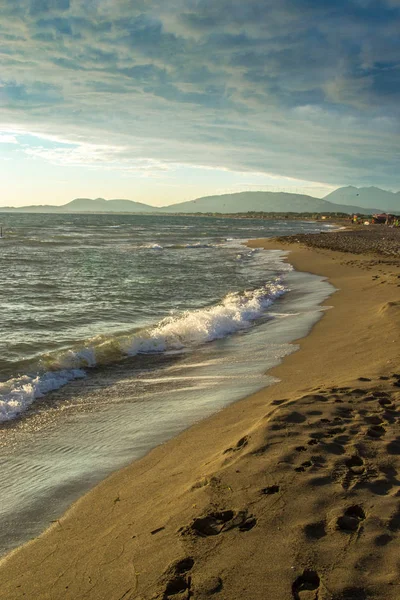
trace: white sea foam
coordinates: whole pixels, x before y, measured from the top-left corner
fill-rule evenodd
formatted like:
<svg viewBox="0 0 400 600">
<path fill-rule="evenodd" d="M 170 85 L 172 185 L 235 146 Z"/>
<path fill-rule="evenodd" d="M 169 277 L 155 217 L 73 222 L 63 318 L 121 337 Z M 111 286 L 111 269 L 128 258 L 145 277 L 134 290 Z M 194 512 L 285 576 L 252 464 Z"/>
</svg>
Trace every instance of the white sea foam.
<svg viewBox="0 0 400 600">
<path fill-rule="evenodd" d="M 139 249 L 163 250 L 166 249 L 204 249 L 218 247 L 222 244 L 216 244 L 197 242 L 192 243 L 178 244 L 168 244 L 164 246 L 160 244 L 156 243 L 151 243 L 143 244 L 136 246 Z"/>
<path fill-rule="evenodd" d="M 175 246 L 189 249 L 196 249 L 207 248 L 218 247 L 218 244 L 201 243 L 199 242 L 197 243 L 188 243 L 182 246 Z"/>
<path fill-rule="evenodd" d="M 169 317 L 160 322 L 157 326 L 135 336 L 125 344 L 124 351 L 131 356 L 141 353 L 160 352 L 173 349 L 181 349 L 189 346 L 195 346 L 225 337 L 233 333 L 249 328 L 253 321 L 261 317 L 267 308 L 281 295 L 287 290 L 280 279 L 276 279 L 274 282 L 255 290 L 229 294 L 217 305 L 193 311 L 188 311 L 176 317 Z"/>
<path fill-rule="evenodd" d="M 97 362 L 96 356 L 96 352 L 94 347 L 87 347 L 77 350 L 73 350 L 71 349 L 59 355 L 57 363 L 64 369 L 74 369 L 79 368 L 92 367 L 96 366 Z"/>
<path fill-rule="evenodd" d="M 46 372 L 41 375 L 33 376 L 25 375 L 11 379 L 6 382 L 0 384 L 0 422 L 11 420 L 27 409 L 35 400 L 42 397 L 49 392 L 60 388 L 75 379 L 82 378 L 86 376 L 85 372 L 81 369 L 76 369 L 66 370 L 65 369 L 55 372 Z"/>
<path fill-rule="evenodd" d="M 138 331 L 131 335 L 95 340 L 90 344 L 77 350 L 70 349 L 52 358 L 52 370 L 36 375 L 24 375 L 0 384 L 0 422 L 12 419 L 28 408 L 34 401 L 49 392 L 58 389 L 73 380 L 85 377 L 85 369 L 114 360 L 119 360 L 125 356 L 131 356 L 189 349 L 251 327 L 252 323 L 263 315 L 266 309 L 287 290 L 281 279 L 277 278 L 272 282 L 255 290 L 229 294 L 218 304 L 164 319 L 155 326 Z"/>
<path fill-rule="evenodd" d="M 155 243 L 146 243 L 142 244 L 130 244 L 129 247 L 141 250 L 145 249 L 154 250 L 163 250 L 164 248 L 161 244 Z"/>
</svg>

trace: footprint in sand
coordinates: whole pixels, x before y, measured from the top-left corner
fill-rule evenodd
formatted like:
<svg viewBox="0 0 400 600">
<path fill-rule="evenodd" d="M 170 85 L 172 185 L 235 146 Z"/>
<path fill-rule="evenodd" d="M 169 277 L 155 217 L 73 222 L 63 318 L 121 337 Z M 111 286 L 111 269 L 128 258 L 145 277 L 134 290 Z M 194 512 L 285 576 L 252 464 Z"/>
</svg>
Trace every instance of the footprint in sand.
<svg viewBox="0 0 400 600">
<path fill-rule="evenodd" d="M 190 598 L 191 578 L 188 574 L 194 565 L 194 559 L 190 557 L 186 557 L 186 558 L 176 561 L 169 566 L 165 574 L 168 579 L 165 585 L 165 589 L 162 597 L 163 600 L 167 600 L 179 594 L 186 593 Z"/>
<path fill-rule="evenodd" d="M 364 462 L 362 458 L 361 457 L 357 455 L 353 455 L 345 461 L 345 464 L 349 471 L 353 474 L 357 475 L 361 475 L 365 470 Z"/>
<path fill-rule="evenodd" d="M 338 404 L 344 402 L 342 398 L 338 395 L 334 395 L 331 397 L 334 402 Z"/>
<path fill-rule="evenodd" d="M 377 439 L 381 438 L 386 432 L 386 430 L 383 426 L 379 425 L 374 425 L 368 429 L 366 434 L 370 437 Z"/>
<path fill-rule="evenodd" d="M 248 515 L 247 510 L 236 512 L 229 510 L 210 513 L 203 517 L 196 518 L 189 526 L 183 529 L 182 534 L 191 533 L 203 537 L 207 537 L 219 535 L 221 533 L 237 528 L 242 532 L 250 531 L 257 523 L 257 519 L 252 515 Z"/>
<path fill-rule="evenodd" d="M 339 407 L 336 412 L 345 420 L 347 421 L 351 421 L 353 417 L 354 413 L 354 410 L 348 407 Z"/>
<path fill-rule="evenodd" d="M 388 524 L 388 528 L 393 532 L 398 532 L 400 529 L 400 503 L 395 513 L 391 516 L 389 521 Z"/>
<path fill-rule="evenodd" d="M 307 451 L 307 448 L 304 446 L 298 446 L 294 449 L 298 452 L 303 452 Z"/>
<path fill-rule="evenodd" d="M 161 600 L 169 600 L 173 597 L 179 594 L 181 598 L 181 594 L 185 592 L 190 593 L 191 580 L 190 576 L 189 578 L 178 576 L 168 581 L 163 595 Z"/>
<path fill-rule="evenodd" d="M 354 455 L 347 458 L 344 462 L 344 466 L 346 467 L 346 471 L 343 474 L 343 463 L 337 470 L 335 474 L 335 478 L 342 486 L 346 491 L 353 483 L 361 481 L 366 471 L 364 460 L 358 455 Z"/>
<path fill-rule="evenodd" d="M 326 536 L 326 524 L 324 520 L 313 523 L 307 524 L 304 528 L 304 533 L 307 539 L 312 540 L 317 540 L 322 538 Z"/>
<path fill-rule="evenodd" d="M 310 446 L 317 445 L 319 442 L 319 440 L 315 438 L 312 438 L 306 443 Z"/>
<path fill-rule="evenodd" d="M 361 523 L 365 518 L 365 513 L 362 507 L 358 505 L 353 505 L 346 509 L 343 515 L 338 518 L 336 524 L 336 528 L 346 533 L 353 533 L 358 530 Z"/>
<path fill-rule="evenodd" d="M 319 593 L 320 579 L 319 575 L 315 571 L 309 570 L 304 570 L 302 574 L 293 582 L 292 587 L 292 596 L 294 600 L 318 600 Z"/>
<path fill-rule="evenodd" d="M 267 495 L 273 495 L 279 492 L 280 490 L 280 486 L 278 485 L 273 485 L 262 489 L 261 492 L 262 494 Z"/>
<path fill-rule="evenodd" d="M 365 421 L 369 424 L 374 425 L 380 425 L 383 423 L 383 419 L 378 415 L 376 415 L 370 414 L 365 417 Z"/>
<path fill-rule="evenodd" d="M 318 394 L 309 394 L 311 395 L 306 395 L 301 398 L 301 400 L 306 401 L 310 403 L 324 402 L 328 402 L 329 401 L 329 397 L 324 395 Z"/>
<path fill-rule="evenodd" d="M 378 535 L 374 540 L 375 547 L 376 546 L 381 547 L 385 546 L 391 542 L 394 538 L 391 535 L 387 534 L 380 534 L 382 535 Z"/>
<path fill-rule="evenodd" d="M 366 394 L 366 390 L 359 388 L 349 389 L 348 394 L 351 396 L 365 396 Z"/>
<path fill-rule="evenodd" d="M 381 407 L 385 407 L 392 404 L 392 399 L 389 397 L 378 398 L 378 402 Z"/>
<path fill-rule="evenodd" d="M 396 406 L 392 398 L 380 398 L 379 397 L 378 402 L 380 406 L 383 410 L 383 414 L 385 419 L 390 421 L 393 422 L 393 415 L 390 413 L 395 413 L 396 411 Z M 390 418 L 388 418 L 388 417 L 388 412 L 390 416 Z"/>
<path fill-rule="evenodd" d="M 217 594 L 222 590 L 223 586 L 223 580 L 219 577 L 210 577 L 205 580 L 198 585 L 196 583 L 195 594 L 195 598 L 206 598 L 210 596 L 213 596 Z"/>
<path fill-rule="evenodd" d="M 304 461 L 300 466 L 295 468 L 295 471 L 298 472 L 304 472 L 313 465 L 313 462 L 309 460 L 310 461 Z"/>
<path fill-rule="evenodd" d="M 240 450 L 247 446 L 249 440 L 248 436 L 244 436 L 238 441 L 234 447 L 227 448 L 223 453 L 224 454 L 235 452 Z"/>
<path fill-rule="evenodd" d="M 327 429 L 326 434 L 327 437 L 333 437 L 341 434 L 345 432 L 347 428 L 343 427 L 335 427 L 333 428 Z"/>
<path fill-rule="evenodd" d="M 374 391 L 376 392 L 372 392 L 372 397 L 376 398 L 388 398 L 390 397 L 388 393 L 383 391 Z"/>
</svg>

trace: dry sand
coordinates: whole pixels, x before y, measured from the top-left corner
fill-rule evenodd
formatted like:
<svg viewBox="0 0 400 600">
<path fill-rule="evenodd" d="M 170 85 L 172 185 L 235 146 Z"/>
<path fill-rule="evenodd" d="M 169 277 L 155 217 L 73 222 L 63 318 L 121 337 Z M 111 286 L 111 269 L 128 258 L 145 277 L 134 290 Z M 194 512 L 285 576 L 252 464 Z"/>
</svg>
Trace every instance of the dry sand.
<svg viewBox="0 0 400 600">
<path fill-rule="evenodd" d="M 259 241 L 260 246 L 291 249 L 290 261 L 298 269 L 327 276 L 338 290 L 327 302 L 329 308 L 308 337 L 300 341 L 300 349 L 271 372 L 282 381 L 227 408 L 149 453 L 146 457 L 108 478 L 74 505 L 47 533 L 6 557 L 0 565 L 1 599 L 104 600 L 215 598 L 219 600 L 398 600 L 400 596 L 400 473 L 400 365 L 399 361 L 400 273 L 398 259 L 311 249 L 302 245 Z"/>
</svg>

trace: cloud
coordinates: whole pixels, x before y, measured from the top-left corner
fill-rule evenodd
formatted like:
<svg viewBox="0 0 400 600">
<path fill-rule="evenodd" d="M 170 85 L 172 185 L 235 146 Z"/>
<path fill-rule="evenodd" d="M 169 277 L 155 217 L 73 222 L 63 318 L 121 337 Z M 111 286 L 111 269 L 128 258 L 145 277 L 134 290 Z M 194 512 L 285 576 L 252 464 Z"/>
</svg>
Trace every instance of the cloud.
<svg viewBox="0 0 400 600">
<path fill-rule="evenodd" d="M 150 174 L 155 175 L 159 172 L 168 170 L 167 164 L 150 159 L 133 159 L 128 156 L 124 148 L 105 145 L 97 145 L 84 142 L 78 145 L 65 144 L 54 140 L 50 146 L 46 147 L 39 145 L 34 146 L 25 144 L 24 153 L 30 157 L 44 159 L 54 165 L 68 167 L 80 167 L 84 166 L 92 169 L 111 170 L 123 172 L 140 174 L 146 176 Z M 3 138 L 0 134 L 0 144 Z"/>
<path fill-rule="evenodd" d="M 5 0 L 0 7 L 1 58 L 0 101 L 2 125 L 15 124 L 30 131 L 69 140 L 82 150 L 40 154 L 48 161 L 61 160 L 63 165 L 96 162 L 106 147 L 114 149 L 107 168 L 128 168 L 129 161 L 147 160 L 149 165 L 183 163 L 247 171 L 261 171 L 285 176 L 331 183 L 375 184 L 400 187 L 397 159 L 399 152 L 400 86 L 400 3 L 394 0 L 338 0 L 334 2 L 315 2 L 311 0 L 218 0 L 87 0 Z"/>
<path fill-rule="evenodd" d="M 58 88 L 54 85 L 40 82 L 34 82 L 27 85 L 13 81 L 8 81 L 0 83 L 0 102 L 3 107 L 16 108 L 23 107 L 29 109 L 42 105 L 53 105 L 63 101 Z"/>
<path fill-rule="evenodd" d="M 18 144 L 18 142 L 16 136 L 11 134 L 4 133 L 0 133 L 0 144 Z"/>
<path fill-rule="evenodd" d="M 31 16 L 35 16 L 45 14 L 49 11 L 67 11 L 70 7 L 70 0 L 30 0 L 29 5 L 29 12 Z"/>
</svg>

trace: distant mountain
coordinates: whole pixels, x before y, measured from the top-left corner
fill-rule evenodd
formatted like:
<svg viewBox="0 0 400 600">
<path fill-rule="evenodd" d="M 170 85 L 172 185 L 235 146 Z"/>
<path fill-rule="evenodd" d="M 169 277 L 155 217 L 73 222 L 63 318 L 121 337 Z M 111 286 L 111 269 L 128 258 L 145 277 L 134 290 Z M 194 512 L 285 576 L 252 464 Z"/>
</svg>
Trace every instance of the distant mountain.
<svg viewBox="0 0 400 600">
<path fill-rule="evenodd" d="M 124 199 L 116 199 L 106 200 L 103 198 L 92 199 L 86 198 L 77 198 L 59 208 L 63 212 L 135 212 L 153 212 L 157 210 L 157 208 L 143 203 Z"/>
<path fill-rule="evenodd" d="M 352 186 L 347 186 L 336 190 L 324 197 L 327 201 L 344 205 L 350 205 L 357 204 L 369 209 L 375 209 L 380 211 L 393 212 L 400 212 L 400 192 L 395 193 L 375 187 L 367 187 L 359 188 Z"/>
<path fill-rule="evenodd" d="M 362 190 L 378 190 L 377 188 L 361 188 L 358 192 L 356 188 L 350 187 L 337 190 L 325 198 L 321 199 L 306 195 L 258 191 L 209 196 L 164 207 L 155 207 L 142 203 L 124 199 L 105 200 L 104 198 L 77 198 L 62 206 L 43 205 L 39 206 L 14 207 L 0 207 L 0 212 L 79 213 L 150 213 L 154 214 L 161 213 L 173 214 L 182 213 L 236 213 L 253 211 L 274 212 L 304 212 L 317 213 L 332 212 L 359 213 L 378 212 L 385 208 L 375 196 L 375 204 L 355 201 Z M 399 213 L 400 194 L 395 194 L 379 190 L 391 198 L 391 210 Z M 338 200 L 342 189 L 345 198 L 341 204 Z"/>
<path fill-rule="evenodd" d="M 60 212 L 60 207 L 51 205 L 29 205 L 22 207 L 14 207 L 10 206 L 0 207 L 0 212 L 17 212 L 38 213 L 49 213 Z"/>
<path fill-rule="evenodd" d="M 172 205 L 162 208 L 163 212 L 176 213 L 214 212 L 223 213 L 232 213 L 253 211 L 276 212 L 344 212 L 348 213 L 366 211 L 359 206 L 352 206 L 335 204 L 325 200 L 306 195 L 287 193 L 282 193 L 255 191 L 220 195 L 199 198 L 195 200 Z"/>
<path fill-rule="evenodd" d="M 111 212 L 120 213 L 124 212 L 135 213 L 147 213 L 160 211 L 159 209 L 153 206 L 129 200 L 119 199 L 106 200 L 102 198 L 93 199 L 85 198 L 77 198 L 66 204 L 61 206 L 45 205 L 36 205 L 14 208 L 16 207 L 0 207 L 0 212 L 29 212 L 52 213 L 65 213 L 88 212 L 98 213 L 101 212 Z"/>
</svg>

